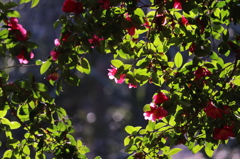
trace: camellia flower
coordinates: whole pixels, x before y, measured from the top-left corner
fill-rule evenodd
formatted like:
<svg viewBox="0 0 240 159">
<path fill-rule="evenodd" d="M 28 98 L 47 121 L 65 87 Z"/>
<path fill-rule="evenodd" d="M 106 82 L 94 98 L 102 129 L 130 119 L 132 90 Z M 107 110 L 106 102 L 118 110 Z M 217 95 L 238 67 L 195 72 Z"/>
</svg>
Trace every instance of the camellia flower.
<svg viewBox="0 0 240 159">
<path fill-rule="evenodd" d="M 137 85 L 135 85 L 131 83 L 129 83 L 128 86 L 130 88 L 137 88 Z"/>
<path fill-rule="evenodd" d="M 21 24 L 18 24 L 18 20 L 17 18 L 13 18 L 13 17 L 8 20 L 10 21 L 5 21 L 5 22 L 9 28 L 7 29 L 11 32 L 12 32 L 15 37 L 18 41 L 24 41 L 28 40 L 28 36 L 27 31 L 23 28 Z"/>
<path fill-rule="evenodd" d="M 100 5 L 102 8 L 106 10 L 110 8 L 110 0 L 98 0 L 98 3 L 100 3 Z"/>
<path fill-rule="evenodd" d="M 56 72 L 53 73 L 49 75 L 48 74 L 47 80 L 49 81 L 50 80 L 54 81 L 57 80 L 60 75 Z"/>
<path fill-rule="evenodd" d="M 181 0 L 174 0 L 174 3 L 173 8 L 182 10 L 182 4 Z"/>
<path fill-rule="evenodd" d="M 53 49 L 50 53 L 51 57 L 52 55 L 52 60 L 56 61 L 57 59 L 58 61 L 58 55 L 61 53 L 54 50 Z M 59 39 L 55 39 L 54 42 L 55 46 L 59 46 L 60 44 L 60 43 Z"/>
<path fill-rule="evenodd" d="M 160 92 L 159 93 L 153 96 L 153 99 L 154 103 L 158 105 L 159 104 L 165 103 L 164 102 L 169 100 L 169 99 L 164 93 Z"/>
<path fill-rule="evenodd" d="M 224 111 L 223 110 L 218 108 L 214 106 L 212 102 L 209 102 L 207 106 L 207 107 L 204 108 L 204 112 L 205 112 L 207 116 L 211 117 L 212 119 L 221 118 L 222 118 L 222 113 L 224 113 Z"/>
<path fill-rule="evenodd" d="M 191 53 L 195 53 L 194 52 L 196 49 L 196 47 L 194 43 L 192 43 L 189 48 L 189 50 Z"/>
<path fill-rule="evenodd" d="M 162 27 L 166 25 L 167 24 L 167 20 L 165 15 L 163 14 L 157 14 L 154 19 L 153 22 L 154 23 L 156 24 L 156 28 L 160 31 L 161 31 Z"/>
<path fill-rule="evenodd" d="M 130 25 L 132 26 L 128 28 L 127 27 L 128 34 L 132 36 L 135 35 L 135 31 L 136 27 L 131 24 Z M 132 23 L 132 21 L 128 14 L 124 14 L 126 15 L 126 20 L 130 22 L 131 23 Z"/>
<path fill-rule="evenodd" d="M 200 28 L 200 33 L 203 34 L 205 29 L 205 25 L 203 21 L 198 18 L 196 18 L 196 20 L 198 24 L 198 25 Z"/>
<path fill-rule="evenodd" d="M 155 103 L 150 103 L 150 107 L 151 109 L 150 111 L 146 111 L 143 115 L 144 115 L 145 120 L 150 120 L 154 122 L 157 120 L 155 119 L 161 119 L 167 116 L 168 113 L 165 109 L 164 110 L 162 106 L 158 107 L 157 108 Z"/>
<path fill-rule="evenodd" d="M 88 39 L 89 43 L 93 45 L 95 45 L 91 47 L 94 48 L 94 46 L 99 46 L 100 45 L 100 41 L 104 40 L 104 38 L 100 38 L 96 35 L 94 35 L 92 39 Z"/>
<path fill-rule="evenodd" d="M 186 26 L 189 25 L 188 20 L 189 19 L 185 18 L 182 14 L 181 23 Z"/>
<path fill-rule="evenodd" d="M 195 79 L 193 80 L 197 80 L 200 79 L 205 76 L 211 75 L 211 72 L 207 69 L 202 67 L 198 67 L 198 69 L 194 72 L 195 76 Z"/>
<path fill-rule="evenodd" d="M 26 54 L 27 53 L 25 49 L 22 49 L 19 55 L 16 56 L 17 59 L 18 57 L 19 62 L 22 64 L 27 64 L 29 61 L 25 58 Z M 29 54 L 29 58 L 32 59 L 34 58 L 34 55 L 31 51 Z"/>
<path fill-rule="evenodd" d="M 65 0 L 63 4 L 62 9 L 63 12 L 68 12 L 66 13 L 70 12 L 74 12 L 76 14 L 82 13 L 83 9 L 83 6 L 81 2 L 77 2 L 73 0 Z"/>
<path fill-rule="evenodd" d="M 233 128 L 233 124 L 232 126 L 223 125 L 225 126 L 221 129 L 220 128 L 216 128 L 214 129 L 213 138 L 216 140 L 227 140 L 229 136 L 230 137 L 235 137 L 235 133 L 234 135 L 232 128 Z"/>
<path fill-rule="evenodd" d="M 112 79 L 110 80 L 114 79 L 116 83 L 119 83 L 120 84 L 124 82 L 125 80 L 126 75 L 124 74 L 120 74 L 120 76 L 118 80 L 115 76 L 115 75 L 117 72 L 117 68 L 115 68 L 115 67 L 111 65 L 112 69 L 108 69 L 109 73 L 108 72 L 109 79 Z"/>
</svg>

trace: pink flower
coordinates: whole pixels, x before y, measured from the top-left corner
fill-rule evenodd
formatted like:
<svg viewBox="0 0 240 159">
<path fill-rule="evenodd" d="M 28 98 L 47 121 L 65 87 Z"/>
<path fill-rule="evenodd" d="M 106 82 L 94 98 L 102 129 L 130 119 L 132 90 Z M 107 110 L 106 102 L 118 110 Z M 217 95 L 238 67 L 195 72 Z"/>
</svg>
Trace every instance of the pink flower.
<svg viewBox="0 0 240 159">
<path fill-rule="evenodd" d="M 224 111 L 223 110 L 218 108 L 214 106 L 212 102 L 209 102 L 207 107 L 204 108 L 204 112 L 205 112 L 207 116 L 211 117 L 212 119 L 221 118 L 222 118 L 222 113 L 224 113 Z"/>
<path fill-rule="evenodd" d="M 58 61 L 58 56 L 60 53 L 61 52 L 57 52 L 52 50 L 50 53 L 51 57 L 52 55 L 52 60 L 56 61 L 57 59 Z"/>
<path fill-rule="evenodd" d="M 129 83 L 128 86 L 130 88 L 137 88 L 137 85 L 135 85 L 131 83 Z"/>
<path fill-rule="evenodd" d="M 57 80 L 60 75 L 56 72 L 53 73 L 49 75 L 48 74 L 47 80 L 49 81 L 50 80 L 54 81 Z"/>
<path fill-rule="evenodd" d="M 9 21 L 5 21 L 5 22 L 9 27 L 8 29 L 18 41 L 24 41 L 28 40 L 28 36 L 27 31 L 23 28 L 21 24 L 18 24 L 18 19 L 16 18 L 10 18 Z"/>
<path fill-rule="evenodd" d="M 157 106 L 153 103 L 150 103 L 150 107 L 151 109 L 150 111 L 146 111 L 143 115 L 144 115 L 145 120 L 150 120 L 154 122 L 157 120 L 155 119 L 161 119 L 167 116 L 168 112 L 164 109 L 163 108 L 162 106 L 158 107 L 155 107 Z"/>
<path fill-rule="evenodd" d="M 29 61 L 25 58 L 26 54 L 27 53 L 25 49 L 22 49 L 19 55 L 16 56 L 16 58 L 18 58 L 20 63 L 23 64 L 27 64 Z M 34 58 L 34 55 L 31 51 L 29 54 L 29 58 L 32 59 Z"/>
<path fill-rule="evenodd" d="M 189 19 L 185 18 L 182 14 L 181 23 L 186 26 L 189 25 L 188 20 Z"/>
<path fill-rule="evenodd" d="M 169 100 L 169 99 L 164 93 L 160 92 L 159 93 L 153 96 L 154 103 L 158 105 L 159 104 L 165 103 L 164 102 Z"/>
<path fill-rule="evenodd" d="M 62 52 L 58 52 L 54 50 L 53 49 L 50 53 L 51 57 L 52 55 L 52 60 L 56 61 L 57 59 L 58 61 L 58 55 Z M 60 44 L 60 43 L 59 39 L 55 39 L 54 42 L 55 46 L 59 46 Z"/>
<path fill-rule="evenodd" d="M 202 78 L 202 77 L 211 75 L 211 72 L 207 69 L 202 67 L 198 67 L 198 69 L 192 74 L 195 74 L 195 79 L 193 80 L 197 80 Z"/>
<path fill-rule="evenodd" d="M 88 39 L 89 43 L 93 45 L 92 48 L 94 48 L 94 46 L 99 46 L 100 45 L 100 41 L 104 40 L 104 38 L 100 38 L 96 35 L 94 35 L 92 39 Z"/>
<path fill-rule="evenodd" d="M 83 9 L 83 6 L 81 2 L 77 2 L 73 0 L 65 0 L 63 4 L 62 9 L 63 12 L 68 12 L 66 13 L 70 12 L 74 12 L 76 14 L 82 13 Z"/>
<path fill-rule="evenodd" d="M 102 8 L 106 10 L 110 8 L 110 0 L 98 0 L 98 3 L 100 3 L 100 5 Z"/>
<path fill-rule="evenodd" d="M 216 140 L 227 140 L 229 136 L 230 137 L 235 137 L 236 135 L 234 134 L 232 128 L 233 130 L 233 126 L 229 126 L 225 125 L 224 126 L 222 129 L 218 128 L 216 128 L 214 129 L 213 138 Z"/>
<path fill-rule="evenodd" d="M 115 68 L 115 67 L 111 65 L 111 67 L 114 69 L 108 69 L 109 73 L 108 72 L 109 79 L 112 79 L 110 80 L 114 79 L 116 83 L 119 83 L 120 84 L 124 82 L 125 80 L 126 75 L 124 74 L 120 74 L 120 76 L 118 80 L 115 76 L 115 75 L 117 72 L 117 68 Z"/>
<path fill-rule="evenodd" d="M 181 0 L 174 0 L 174 4 L 173 8 L 182 10 L 182 4 Z"/>
<path fill-rule="evenodd" d="M 55 39 L 54 42 L 55 46 L 59 46 L 60 44 L 60 43 L 59 39 Z"/>
</svg>

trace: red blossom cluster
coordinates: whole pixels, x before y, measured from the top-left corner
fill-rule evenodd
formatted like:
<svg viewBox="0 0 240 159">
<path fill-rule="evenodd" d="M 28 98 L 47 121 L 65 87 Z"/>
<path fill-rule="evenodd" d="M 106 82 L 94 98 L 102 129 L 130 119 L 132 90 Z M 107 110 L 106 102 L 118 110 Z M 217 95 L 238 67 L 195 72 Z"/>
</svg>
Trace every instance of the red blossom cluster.
<svg viewBox="0 0 240 159">
<path fill-rule="evenodd" d="M 135 31 L 136 27 L 132 25 L 132 21 L 129 15 L 128 14 L 124 14 L 126 15 L 126 18 L 125 19 L 130 22 L 130 26 L 131 27 L 127 28 L 128 34 L 132 36 L 135 35 Z"/>
<path fill-rule="evenodd" d="M 6 23 L 9 28 L 8 29 L 14 37 L 15 39 L 16 37 L 17 41 L 24 41 L 28 40 L 28 34 L 26 30 L 27 29 L 24 29 L 22 25 L 18 23 L 18 19 L 13 17 L 8 20 L 3 21 Z"/>
<path fill-rule="evenodd" d="M 49 75 L 48 74 L 47 80 L 50 81 L 48 80 L 56 81 L 58 79 L 60 75 L 56 72 L 53 73 Z"/>
<path fill-rule="evenodd" d="M 233 132 L 233 125 L 231 126 L 224 125 L 223 128 L 216 128 L 214 129 L 213 138 L 216 140 L 226 140 L 230 137 L 234 137 L 236 136 Z"/>
<path fill-rule="evenodd" d="M 81 2 L 77 2 L 73 0 L 65 0 L 62 7 L 62 11 L 68 13 L 68 12 L 72 12 L 76 14 L 82 13 L 83 11 L 83 6 Z"/>
<path fill-rule="evenodd" d="M 53 49 L 50 53 L 51 57 L 52 55 L 52 60 L 56 61 L 57 59 L 58 61 L 58 55 L 61 53 L 54 50 Z M 56 47 L 59 46 L 60 46 L 60 42 L 59 39 L 55 39 L 54 42 L 54 43 Z"/>
<path fill-rule="evenodd" d="M 203 77 L 211 75 L 211 73 L 207 68 L 199 67 L 198 68 L 194 73 L 195 75 L 195 79 L 193 80 L 197 80 L 202 78 Z"/>
<path fill-rule="evenodd" d="M 114 79 L 116 83 L 119 83 L 120 84 L 124 82 L 126 77 L 126 75 L 124 74 L 120 74 L 119 78 L 116 78 L 115 75 L 117 72 L 117 68 L 115 68 L 115 67 L 111 65 L 112 69 L 108 69 L 109 73 L 108 72 L 109 79 L 113 80 Z M 137 88 L 137 85 L 133 84 L 134 83 L 130 83 L 128 84 L 129 88 Z"/>
<path fill-rule="evenodd" d="M 157 120 L 155 119 L 161 119 L 167 116 L 168 112 L 161 106 L 156 107 L 158 106 L 156 105 L 159 105 L 169 100 L 169 99 L 164 93 L 160 92 L 159 93 L 153 96 L 153 103 L 150 103 L 150 111 L 146 111 L 143 115 L 144 115 L 145 120 L 150 120 L 154 122 Z"/>
<path fill-rule="evenodd" d="M 207 116 L 211 117 L 213 119 L 222 118 L 222 113 L 229 113 L 229 108 L 228 106 L 224 106 L 223 108 L 224 110 L 221 109 L 214 106 L 213 102 L 208 102 L 207 107 L 204 108 L 204 112 L 205 112 Z"/>
<path fill-rule="evenodd" d="M 22 25 L 18 23 L 18 19 L 13 17 L 8 20 L 3 21 L 7 24 L 9 32 L 9 33 L 12 37 L 14 40 L 21 41 L 27 41 L 29 37 L 28 38 L 28 33 L 26 29 L 24 29 Z M 34 54 L 33 53 L 28 51 L 23 45 L 22 47 L 19 55 L 16 56 L 21 64 L 26 64 L 30 61 L 27 60 L 30 59 L 34 58 Z"/>
<path fill-rule="evenodd" d="M 110 0 L 98 0 L 98 3 L 101 5 L 99 6 L 106 10 L 110 8 Z"/>
<path fill-rule="evenodd" d="M 88 40 L 91 45 L 92 43 L 92 48 L 94 48 L 94 46 L 100 46 L 100 41 L 104 40 L 104 38 L 100 38 L 96 35 L 94 35 L 93 38 L 89 39 Z"/>
<path fill-rule="evenodd" d="M 27 48 L 22 47 L 20 54 L 15 57 L 18 58 L 19 62 L 22 64 L 27 64 L 29 62 L 25 57 L 26 55 L 29 56 L 30 59 L 33 59 L 34 57 L 34 55 L 31 51 L 30 53 L 25 49 Z"/>
</svg>

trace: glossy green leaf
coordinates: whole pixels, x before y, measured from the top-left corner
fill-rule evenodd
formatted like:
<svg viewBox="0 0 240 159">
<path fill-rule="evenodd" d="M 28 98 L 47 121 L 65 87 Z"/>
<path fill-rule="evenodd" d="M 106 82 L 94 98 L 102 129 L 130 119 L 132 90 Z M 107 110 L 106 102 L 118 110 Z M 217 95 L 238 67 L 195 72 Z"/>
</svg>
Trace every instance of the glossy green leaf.
<svg viewBox="0 0 240 159">
<path fill-rule="evenodd" d="M 181 151 L 183 150 L 179 148 L 174 148 L 170 150 L 167 154 L 168 155 L 172 155 L 176 154 Z"/>
<path fill-rule="evenodd" d="M 51 62 L 47 60 L 48 61 L 43 62 L 43 63 L 40 69 L 40 74 L 44 74 L 48 69 L 51 65 Z"/>
<path fill-rule="evenodd" d="M 31 7 L 32 8 L 36 6 L 40 1 L 41 0 L 32 0 Z"/>
<path fill-rule="evenodd" d="M 181 67 L 183 62 L 183 58 L 181 54 L 182 53 L 177 52 L 174 58 L 174 62 L 176 67 L 179 68 Z"/>
</svg>

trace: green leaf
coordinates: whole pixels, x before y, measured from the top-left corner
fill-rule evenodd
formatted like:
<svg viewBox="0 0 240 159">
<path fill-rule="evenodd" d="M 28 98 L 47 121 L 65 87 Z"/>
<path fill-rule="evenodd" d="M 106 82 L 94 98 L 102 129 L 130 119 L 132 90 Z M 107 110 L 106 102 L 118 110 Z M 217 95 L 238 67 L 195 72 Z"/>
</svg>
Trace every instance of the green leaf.
<svg viewBox="0 0 240 159">
<path fill-rule="evenodd" d="M 9 123 L 10 129 L 17 129 L 22 126 L 21 125 L 19 122 L 16 121 L 12 121 Z"/>
<path fill-rule="evenodd" d="M 240 86 L 240 76 L 235 76 L 232 82 L 234 85 Z"/>
<path fill-rule="evenodd" d="M 79 61 L 80 65 L 76 65 L 78 66 L 76 67 L 78 71 L 82 72 L 83 73 L 90 74 L 91 70 L 91 69 L 90 65 L 87 59 L 85 58 L 81 58 Z"/>
<path fill-rule="evenodd" d="M 0 38 L 3 39 L 7 38 L 8 36 L 9 31 L 6 29 L 4 29 L 0 31 Z"/>
<path fill-rule="evenodd" d="M 195 145 L 197 146 L 193 147 L 192 151 L 194 154 L 200 151 L 204 146 L 204 145 L 199 146 L 201 145 L 199 145 Z"/>
<path fill-rule="evenodd" d="M 183 62 L 183 58 L 181 54 L 182 53 L 177 52 L 174 58 L 174 62 L 177 68 L 180 68 L 181 67 Z"/>
<path fill-rule="evenodd" d="M 97 156 L 93 159 L 103 159 L 99 156 Z"/>
<path fill-rule="evenodd" d="M 39 2 L 41 0 L 32 0 L 31 7 L 32 8 L 36 6 Z"/>
<path fill-rule="evenodd" d="M 135 130 L 136 129 L 132 126 L 126 126 L 125 129 L 126 132 L 131 135 Z"/>
<path fill-rule="evenodd" d="M 48 89 L 46 85 L 42 83 L 36 83 L 35 88 L 36 86 L 36 89 L 42 92 L 44 92 L 48 91 Z"/>
<path fill-rule="evenodd" d="M 183 150 L 179 148 L 174 148 L 170 150 L 166 155 L 170 155 L 170 156 L 178 153 L 179 152 Z"/>
<path fill-rule="evenodd" d="M 214 152 L 212 149 L 212 143 L 208 143 L 207 141 L 205 148 L 205 151 L 208 156 L 211 157 L 213 156 Z"/>
<path fill-rule="evenodd" d="M 145 15 L 142 9 L 140 8 L 138 8 L 134 10 L 134 14 L 139 16 L 140 17 L 144 17 Z"/>
<path fill-rule="evenodd" d="M 19 12 L 15 10 L 10 10 L 7 12 L 7 16 L 11 17 L 15 17 L 20 18 L 21 16 Z"/>
<path fill-rule="evenodd" d="M 125 64 L 121 61 L 116 59 L 112 60 L 111 59 L 111 63 L 114 67 L 118 68 L 124 65 Z"/>
<path fill-rule="evenodd" d="M 51 65 L 51 62 L 47 60 L 48 61 L 43 62 L 43 63 L 40 69 L 40 74 L 44 74 L 48 69 Z"/>
</svg>

